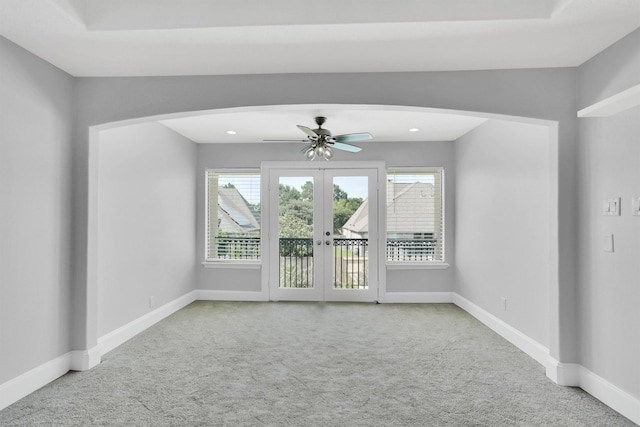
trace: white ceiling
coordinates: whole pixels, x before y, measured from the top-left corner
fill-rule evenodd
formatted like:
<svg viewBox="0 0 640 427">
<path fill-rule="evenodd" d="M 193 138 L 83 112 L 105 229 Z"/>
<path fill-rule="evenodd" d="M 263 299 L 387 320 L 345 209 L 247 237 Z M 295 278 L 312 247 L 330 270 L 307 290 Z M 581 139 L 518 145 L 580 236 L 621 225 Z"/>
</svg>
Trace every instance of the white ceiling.
<svg viewBox="0 0 640 427">
<path fill-rule="evenodd" d="M 640 0 L 268 0 L 1 0 L 0 5 L 0 34 L 74 76 L 125 76 L 332 72 L 464 70 L 577 66 L 640 26 Z"/>
<path fill-rule="evenodd" d="M 161 123 L 192 140 L 199 143 L 241 143 L 262 142 L 266 140 L 290 140 L 297 142 L 306 140 L 306 136 L 295 125 L 302 125 L 315 129 L 314 116 L 325 116 L 327 120 L 323 127 L 330 130 L 333 135 L 364 132 L 371 133 L 375 141 L 382 142 L 433 141 L 453 141 L 485 122 L 485 118 L 456 114 L 428 112 L 421 110 L 383 108 L 359 106 L 337 105 L 309 106 L 303 105 L 263 109 L 256 111 L 223 111 L 183 118 L 159 121 Z M 365 146 L 367 142 L 352 144 L 358 146 Z M 227 131 L 235 131 L 237 134 L 228 134 Z M 408 129 L 418 129 L 413 132 Z"/>
<path fill-rule="evenodd" d="M 229 74 L 473 70 L 578 66 L 640 26 L 640 0 L 240 0 L 0 0 L 0 34 L 73 76 L 148 76 Z M 304 136 L 294 125 L 299 124 L 314 127 L 313 116 L 324 115 L 330 118 L 326 125 L 335 134 L 370 131 L 377 141 L 454 140 L 485 120 L 466 116 L 407 111 L 353 108 L 342 106 L 301 106 L 256 112 L 216 112 L 202 116 L 163 121 L 167 125 L 197 142 L 256 142 L 265 139 L 296 139 Z M 420 128 L 420 132 L 408 133 L 410 127 Z M 236 130 L 236 135 L 225 134 L 226 130 Z"/>
</svg>

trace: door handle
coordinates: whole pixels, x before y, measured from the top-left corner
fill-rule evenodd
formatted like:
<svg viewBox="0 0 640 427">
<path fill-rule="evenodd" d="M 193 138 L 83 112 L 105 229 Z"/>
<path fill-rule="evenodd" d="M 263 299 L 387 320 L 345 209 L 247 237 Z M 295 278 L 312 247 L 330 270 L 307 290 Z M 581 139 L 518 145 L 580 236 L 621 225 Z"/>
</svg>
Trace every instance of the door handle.
<svg viewBox="0 0 640 427">
<path fill-rule="evenodd" d="M 330 245 L 331 243 L 331 241 L 330 240 L 326 240 L 325 243 L 326 245 Z"/>
<path fill-rule="evenodd" d="M 322 241 L 321 240 L 317 240 L 317 245 L 321 245 L 322 243 Z"/>
</svg>

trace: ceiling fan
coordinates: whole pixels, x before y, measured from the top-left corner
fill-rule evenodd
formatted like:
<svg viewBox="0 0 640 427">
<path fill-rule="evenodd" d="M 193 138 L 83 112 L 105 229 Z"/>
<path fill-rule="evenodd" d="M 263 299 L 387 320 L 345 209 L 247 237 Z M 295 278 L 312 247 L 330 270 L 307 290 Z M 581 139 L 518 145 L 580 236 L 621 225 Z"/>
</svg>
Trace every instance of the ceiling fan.
<svg viewBox="0 0 640 427">
<path fill-rule="evenodd" d="M 310 160 L 317 158 L 328 160 L 333 157 L 333 150 L 337 149 L 350 152 L 360 152 L 361 148 L 348 143 L 351 142 L 369 140 L 373 138 L 371 134 L 366 132 L 360 133 L 345 134 L 333 136 L 329 130 L 321 127 L 327 121 L 326 117 L 320 116 L 314 118 L 318 128 L 314 129 L 300 125 L 296 126 L 307 135 L 308 139 L 301 142 L 311 142 L 300 151 Z"/>
</svg>

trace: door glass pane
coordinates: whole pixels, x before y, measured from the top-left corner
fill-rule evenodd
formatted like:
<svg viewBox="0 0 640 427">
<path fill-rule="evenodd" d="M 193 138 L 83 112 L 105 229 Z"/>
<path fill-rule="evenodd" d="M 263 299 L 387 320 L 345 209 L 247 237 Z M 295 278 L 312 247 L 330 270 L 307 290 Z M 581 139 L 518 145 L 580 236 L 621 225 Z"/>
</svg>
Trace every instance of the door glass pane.
<svg viewBox="0 0 640 427">
<path fill-rule="evenodd" d="M 343 289 L 368 289 L 369 264 L 368 259 L 368 237 L 369 233 L 368 226 L 369 207 L 368 200 L 368 176 L 339 176 L 333 178 L 333 252 L 332 257 L 333 269 L 333 287 Z"/>
<path fill-rule="evenodd" d="M 279 288 L 310 288 L 314 287 L 313 280 L 314 263 L 313 258 L 313 187 L 313 177 L 279 177 L 278 222 L 279 254 Z"/>
</svg>

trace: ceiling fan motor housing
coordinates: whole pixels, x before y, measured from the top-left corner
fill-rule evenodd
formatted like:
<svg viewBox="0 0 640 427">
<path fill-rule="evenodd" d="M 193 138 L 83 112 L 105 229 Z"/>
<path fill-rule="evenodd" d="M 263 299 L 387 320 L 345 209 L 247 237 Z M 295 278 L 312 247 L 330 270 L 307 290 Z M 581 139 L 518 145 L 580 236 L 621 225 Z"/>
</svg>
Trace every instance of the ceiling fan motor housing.
<svg viewBox="0 0 640 427">
<path fill-rule="evenodd" d="M 332 136 L 331 132 L 327 129 L 323 129 L 322 126 L 326 121 L 326 117 L 320 116 L 316 117 L 315 116 L 315 121 L 318 126 L 318 128 L 312 130 L 319 136 L 323 136 L 327 138 L 329 138 Z"/>
</svg>

